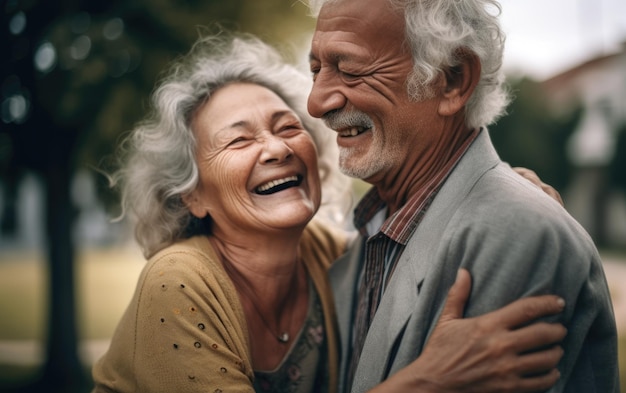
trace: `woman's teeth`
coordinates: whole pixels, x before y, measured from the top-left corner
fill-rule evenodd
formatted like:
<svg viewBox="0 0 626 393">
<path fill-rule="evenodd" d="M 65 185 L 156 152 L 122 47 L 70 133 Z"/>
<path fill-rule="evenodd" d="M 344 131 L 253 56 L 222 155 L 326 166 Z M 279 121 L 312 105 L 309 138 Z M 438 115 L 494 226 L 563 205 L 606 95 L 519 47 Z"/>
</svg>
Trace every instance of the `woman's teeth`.
<svg viewBox="0 0 626 393">
<path fill-rule="evenodd" d="M 294 175 L 295 176 L 291 176 L 271 181 L 260 186 L 256 189 L 257 193 L 266 193 L 270 190 L 276 187 L 283 185 L 287 185 L 287 183 L 296 182 L 297 184 L 298 180 L 298 177 Z"/>
</svg>

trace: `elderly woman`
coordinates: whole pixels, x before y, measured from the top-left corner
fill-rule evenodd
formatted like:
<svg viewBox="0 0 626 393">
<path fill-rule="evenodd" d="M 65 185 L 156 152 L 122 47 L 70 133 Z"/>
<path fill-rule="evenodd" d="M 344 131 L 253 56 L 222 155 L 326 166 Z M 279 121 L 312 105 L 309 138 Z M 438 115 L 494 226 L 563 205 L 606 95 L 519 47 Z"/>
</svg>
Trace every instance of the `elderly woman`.
<svg viewBox="0 0 626 393">
<path fill-rule="evenodd" d="M 222 35 L 200 39 L 189 54 L 176 63 L 155 93 L 150 118 L 138 126 L 126 141 L 121 169 L 113 177 L 121 185 L 124 211 L 136 218 L 136 237 L 148 261 L 138 281 L 136 292 L 114 335 L 109 351 L 94 365 L 95 392 L 336 392 L 338 355 L 333 302 L 326 271 L 331 262 L 345 250 L 347 239 L 341 223 L 349 203 L 350 182 L 335 170 L 335 145 L 323 124 L 307 115 L 305 108 L 309 80 L 294 67 L 286 64 L 275 50 L 252 37 Z M 536 302 L 529 312 L 520 302 L 490 315 L 446 325 L 457 330 L 438 329 L 422 358 L 430 377 L 442 379 L 442 387 L 451 388 L 456 380 L 475 381 L 487 391 L 498 390 L 483 382 L 496 380 L 486 369 L 501 371 L 520 352 L 559 341 L 563 330 L 543 324 L 505 334 L 502 343 L 524 343 L 504 352 L 485 345 L 491 333 L 455 335 L 461 325 L 470 330 L 482 317 L 484 325 L 513 327 L 550 311 Z M 458 301 L 442 317 L 448 321 L 461 314 L 468 281 L 450 291 Z M 550 372 L 561 355 L 553 350 L 532 364 L 536 372 Z M 474 345 L 471 357 L 451 360 L 460 350 Z M 408 366 L 404 375 L 420 376 L 419 364 Z M 380 386 L 389 391 L 398 388 L 393 377 Z M 478 358 L 484 369 L 474 367 Z"/>
</svg>

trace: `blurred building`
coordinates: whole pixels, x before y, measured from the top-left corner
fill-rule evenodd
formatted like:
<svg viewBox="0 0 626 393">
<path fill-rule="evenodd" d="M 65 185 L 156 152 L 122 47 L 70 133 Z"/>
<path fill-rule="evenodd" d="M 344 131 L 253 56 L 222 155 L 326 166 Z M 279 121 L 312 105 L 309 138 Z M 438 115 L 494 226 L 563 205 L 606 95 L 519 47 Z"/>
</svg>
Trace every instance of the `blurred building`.
<svg viewBox="0 0 626 393">
<path fill-rule="evenodd" d="M 542 86 L 553 111 L 564 116 L 571 115 L 574 111 L 581 110 L 581 117 L 567 146 L 570 163 L 576 168 L 576 174 L 569 188 L 565 191 L 566 207 L 591 234 L 600 246 L 626 246 L 626 193 L 611 174 L 618 172 L 626 173 L 626 168 L 614 167 L 623 165 L 625 152 L 620 150 L 618 141 L 626 137 L 626 41 L 620 51 L 591 59 L 543 82 Z"/>
</svg>

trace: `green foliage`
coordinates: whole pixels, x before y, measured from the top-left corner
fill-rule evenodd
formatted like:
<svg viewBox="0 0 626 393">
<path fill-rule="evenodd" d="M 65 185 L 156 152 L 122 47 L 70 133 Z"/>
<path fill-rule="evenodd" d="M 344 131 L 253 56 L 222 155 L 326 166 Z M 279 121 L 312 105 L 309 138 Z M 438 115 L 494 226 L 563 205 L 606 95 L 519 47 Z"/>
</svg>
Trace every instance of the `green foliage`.
<svg viewBox="0 0 626 393">
<path fill-rule="evenodd" d="M 94 0 L 87 3 L 74 1 L 65 2 L 62 7 L 51 7 L 43 0 L 29 2 L 28 7 L 7 8 L 3 22 L 8 23 L 12 16 L 22 12 L 29 26 L 36 23 L 37 29 L 28 29 L 16 36 L 8 34 L 4 43 L 7 52 L 20 53 L 20 57 L 5 63 L 0 71 L 0 82 L 13 73 L 29 93 L 30 117 L 20 124 L 11 124 L 0 131 L 0 179 L 10 176 L 9 172 L 22 167 L 39 172 L 45 171 L 51 164 L 45 160 L 53 159 L 42 153 L 32 153 L 34 139 L 49 145 L 46 140 L 54 140 L 68 149 L 63 156 L 73 168 L 93 167 L 108 170 L 104 159 L 113 153 L 123 134 L 132 128 L 145 114 L 148 98 L 159 78 L 172 60 L 188 51 L 201 30 L 219 25 L 229 29 L 251 32 L 278 46 L 292 46 L 288 52 L 303 48 L 293 46 L 306 42 L 305 36 L 312 30 L 314 23 L 303 3 L 279 0 L 138 0 L 130 2 L 121 0 Z M 33 68 L 33 59 L 40 44 L 49 42 L 56 52 L 56 64 L 44 73 Z M 19 158 L 34 154 L 36 159 L 28 161 Z M 21 46 L 24 39 L 35 44 L 30 47 Z M 45 113 L 46 121 L 38 114 Z"/>
<path fill-rule="evenodd" d="M 514 166 L 522 166 L 534 170 L 544 182 L 550 184 L 558 190 L 562 190 L 568 183 L 570 178 L 571 168 L 567 158 L 566 143 L 573 132 L 580 117 L 580 110 L 565 118 L 557 117 L 550 112 L 542 92 L 540 84 L 528 79 L 522 79 L 510 83 L 514 99 L 508 109 L 508 114 L 499 120 L 497 124 L 490 127 L 490 135 L 502 159 Z"/>
</svg>

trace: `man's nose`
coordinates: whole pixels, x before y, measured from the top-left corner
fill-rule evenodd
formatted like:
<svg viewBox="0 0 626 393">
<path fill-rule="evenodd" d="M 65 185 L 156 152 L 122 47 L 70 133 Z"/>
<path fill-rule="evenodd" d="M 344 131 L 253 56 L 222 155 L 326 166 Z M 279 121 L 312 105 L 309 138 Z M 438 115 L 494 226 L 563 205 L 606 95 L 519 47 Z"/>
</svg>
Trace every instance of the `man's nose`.
<svg viewBox="0 0 626 393">
<path fill-rule="evenodd" d="M 311 116 L 318 118 L 322 117 L 327 113 L 344 107 L 347 100 L 341 90 L 340 81 L 330 72 L 320 71 L 316 77 L 308 99 L 308 110 Z"/>
</svg>

